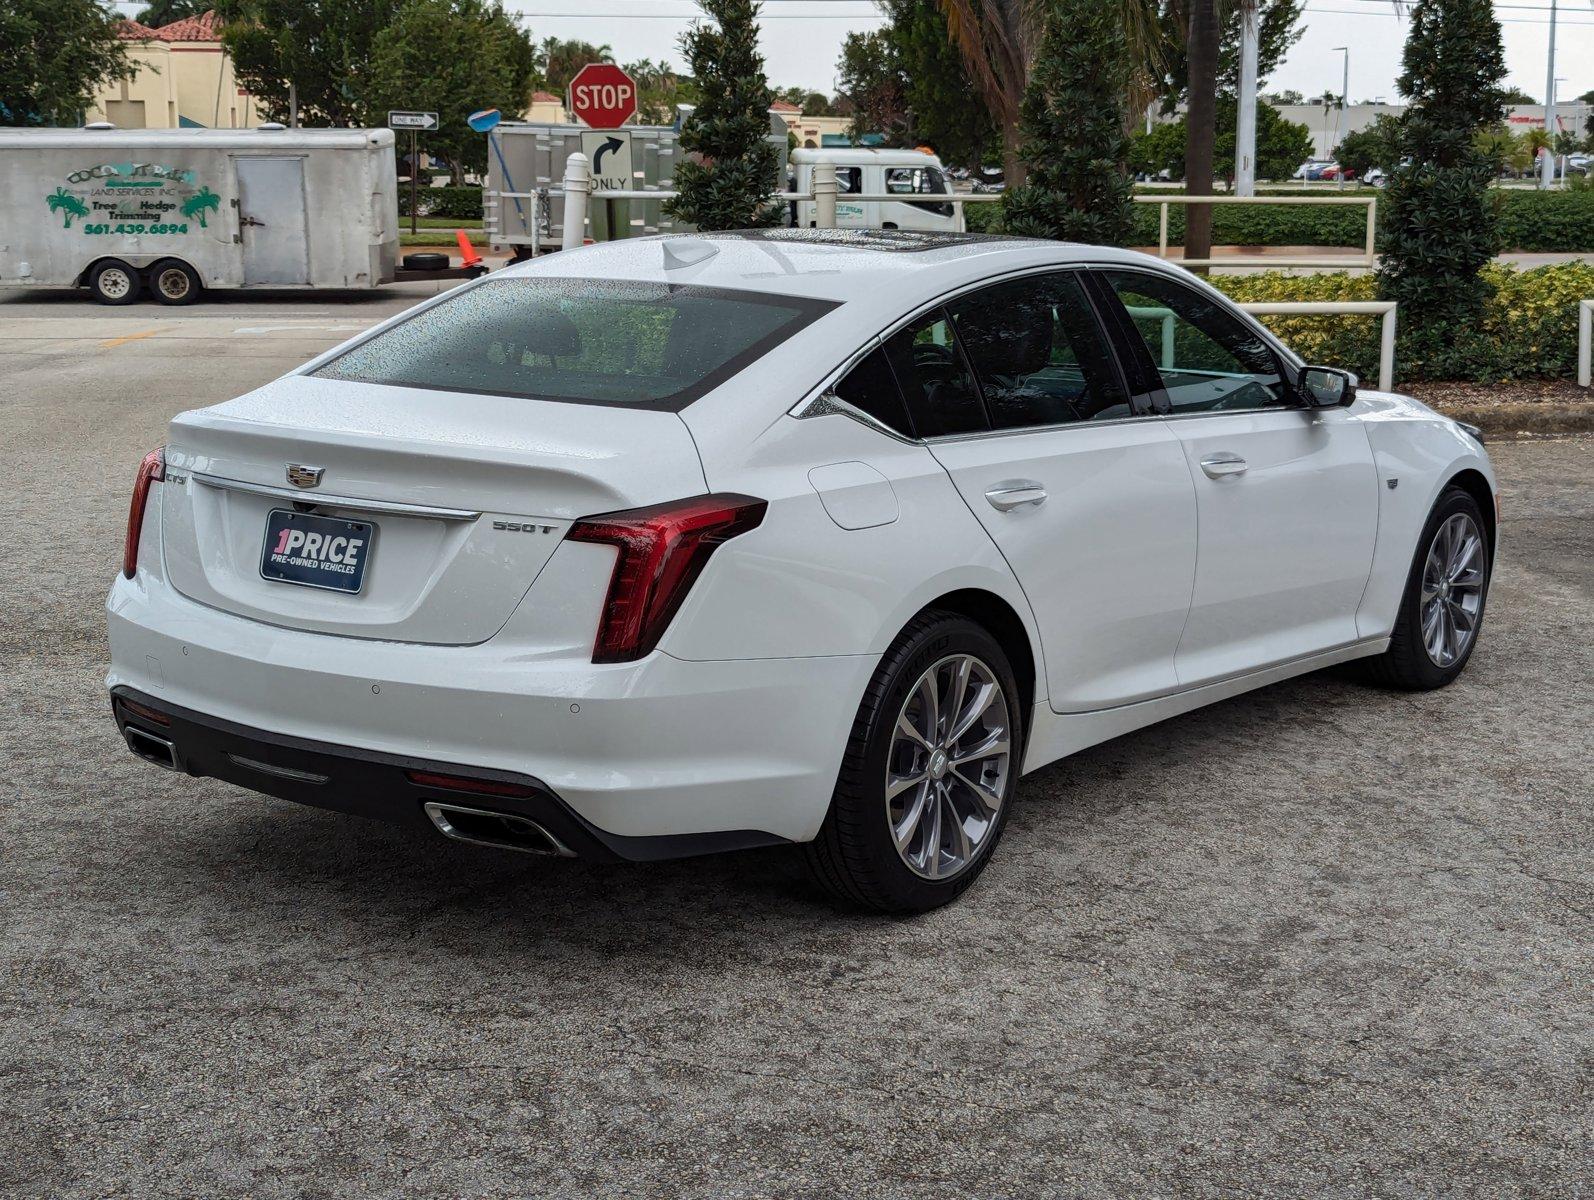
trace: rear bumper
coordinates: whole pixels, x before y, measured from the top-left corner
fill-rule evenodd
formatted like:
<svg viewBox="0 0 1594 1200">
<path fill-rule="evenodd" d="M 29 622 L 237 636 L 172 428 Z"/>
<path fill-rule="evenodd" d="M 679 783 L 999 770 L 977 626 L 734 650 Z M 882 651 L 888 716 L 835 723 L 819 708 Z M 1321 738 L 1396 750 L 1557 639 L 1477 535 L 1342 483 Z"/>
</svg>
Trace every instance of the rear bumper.
<svg viewBox="0 0 1594 1200">
<path fill-rule="evenodd" d="M 289 801 L 416 828 L 443 828 L 427 811 L 428 805 L 520 817 L 548 835 L 549 845 L 542 851 L 600 861 L 649 861 L 782 843 L 783 839 L 760 831 L 738 830 L 631 838 L 602 831 L 579 817 L 546 785 L 531 776 L 356 749 L 265 732 L 192 712 L 126 687 L 112 692 L 112 709 L 120 731 L 134 754 L 189 775 L 215 778 Z"/>
<path fill-rule="evenodd" d="M 876 662 L 876 656 L 689 662 L 658 652 L 636 663 L 593 665 L 588 647 L 577 650 L 518 634 L 514 622 L 495 638 L 475 646 L 404 644 L 287 630 L 212 609 L 179 595 L 143 568 L 133 580 L 117 577 L 107 604 L 112 662 L 106 685 L 195 725 L 264 744 L 388 766 L 351 784 L 362 808 L 325 804 L 403 822 L 421 817 L 413 789 L 385 786 L 407 762 L 532 781 L 607 844 L 688 835 L 728 835 L 732 845 L 754 832 L 770 840 L 801 841 L 814 837 L 827 810 L 853 717 Z M 286 798 L 322 805 L 322 791 L 287 790 L 212 754 L 193 759 L 203 773 Z"/>
</svg>

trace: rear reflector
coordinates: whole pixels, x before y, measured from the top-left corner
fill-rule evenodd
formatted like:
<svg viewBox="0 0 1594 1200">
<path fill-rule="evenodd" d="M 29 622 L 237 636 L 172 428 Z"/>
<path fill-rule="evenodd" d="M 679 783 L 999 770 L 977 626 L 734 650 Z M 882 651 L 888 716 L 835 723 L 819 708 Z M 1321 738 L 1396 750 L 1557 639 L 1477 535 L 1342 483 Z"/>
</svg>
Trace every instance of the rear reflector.
<svg viewBox="0 0 1594 1200">
<path fill-rule="evenodd" d="M 529 798 L 538 794 L 535 789 L 522 785 L 491 780 L 417 770 L 406 770 L 405 774 L 411 783 L 427 788 L 475 794 L 520 798 Z"/>
<path fill-rule="evenodd" d="M 164 479 L 164 447 L 158 447 L 143 458 L 137 473 L 129 513 L 124 545 L 123 575 L 131 580 L 136 574 L 142 526 L 151 484 Z"/>
<path fill-rule="evenodd" d="M 124 710 L 131 715 L 161 726 L 170 726 L 170 719 L 168 715 L 123 697 L 118 700 Z"/>
<path fill-rule="evenodd" d="M 568 540 L 616 546 L 618 553 L 594 647 L 594 663 L 632 662 L 652 652 L 715 549 L 723 542 L 757 527 L 763 520 L 768 502 L 744 495 L 715 494 L 583 519 L 573 524 L 566 535 Z"/>
</svg>

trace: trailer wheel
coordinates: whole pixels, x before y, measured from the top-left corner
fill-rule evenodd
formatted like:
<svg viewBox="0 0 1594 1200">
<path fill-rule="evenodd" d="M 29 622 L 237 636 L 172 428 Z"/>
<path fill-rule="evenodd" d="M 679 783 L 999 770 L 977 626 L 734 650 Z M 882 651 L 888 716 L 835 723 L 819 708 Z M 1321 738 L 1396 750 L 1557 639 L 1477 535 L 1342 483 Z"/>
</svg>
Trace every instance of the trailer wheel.
<svg viewBox="0 0 1594 1200">
<path fill-rule="evenodd" d="M 108 259 L 97 264 L 92 270 L 89 277 L 89 286 L 96 299 L 103 304 L 114 305 L 126 305 L 134 302 L 138 299 L 142 289 L 142 282 L 138 272 L 127 263 L 114 259 Z"/>
<path fill-rule="evenodd" d="M 156 263 L 148 272 L 148 279 L 151 290 L 160 303 L 170 305 L 184 305 L 196 302 L 202 291 L 202 286 L 196 272 L 185 263 L 173 258 Z"/>
</svg>

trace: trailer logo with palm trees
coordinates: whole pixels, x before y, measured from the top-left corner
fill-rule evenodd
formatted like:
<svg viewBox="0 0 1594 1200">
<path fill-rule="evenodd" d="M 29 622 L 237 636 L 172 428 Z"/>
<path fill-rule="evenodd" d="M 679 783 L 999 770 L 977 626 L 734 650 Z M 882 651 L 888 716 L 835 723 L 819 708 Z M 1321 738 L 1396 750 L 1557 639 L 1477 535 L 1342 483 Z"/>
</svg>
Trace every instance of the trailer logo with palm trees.
<svg viewBox="0 0 1594 1200">
<path fill-rule="evenodd" d="M 220 210 L 221 198 L 206 185 L 196 185 L 194 170 L 164 163 L 98 163 L 69 172 L 64 183 L 43 198 L 50 212 L 61 216 L 64 230 L 78 229 L 86 235 L 113 234 L 187 234 L 193 221 L 200 229 L 208 228 L 207 216 Z"/>
</svg>

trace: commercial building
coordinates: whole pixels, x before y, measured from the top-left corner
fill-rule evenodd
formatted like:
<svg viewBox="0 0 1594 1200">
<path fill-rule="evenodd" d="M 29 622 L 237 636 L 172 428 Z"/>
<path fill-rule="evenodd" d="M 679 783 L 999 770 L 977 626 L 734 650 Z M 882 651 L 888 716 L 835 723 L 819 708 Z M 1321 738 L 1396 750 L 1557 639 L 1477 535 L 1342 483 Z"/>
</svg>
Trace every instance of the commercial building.
<svg viewBox="0 0 1594 1200">
<path fill-rule="evenodd" d="M 127 44 L 128 58 L 139 68 L 133 78 L 106 85 L 86 114 L 86 122 L 107 121 L 121 128 L 256 128 L 264 119 L 256 101 L 235 79 L 232 60 L 219 36 L 220 23 L 213 10 L 200 16 L 185 18 L 154 29 L 130 20 L 121 22 L 117 33 Z"/>
</svg>

